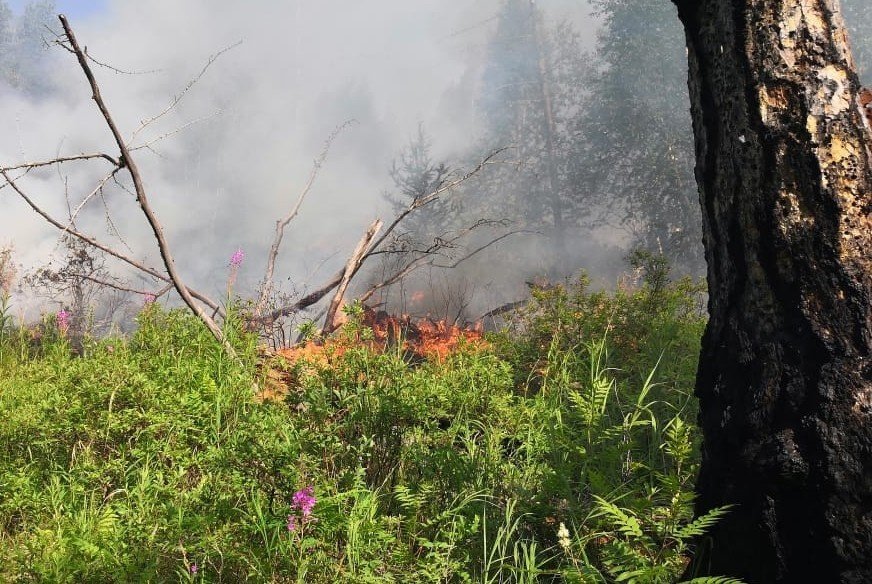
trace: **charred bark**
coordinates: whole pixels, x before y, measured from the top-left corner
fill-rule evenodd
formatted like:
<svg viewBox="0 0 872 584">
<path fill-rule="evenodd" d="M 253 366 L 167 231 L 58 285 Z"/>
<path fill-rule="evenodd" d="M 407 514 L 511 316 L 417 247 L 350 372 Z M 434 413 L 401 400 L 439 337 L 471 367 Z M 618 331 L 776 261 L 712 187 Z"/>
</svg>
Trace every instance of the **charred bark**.
<svg viewBox="0 0 872 584">
<path fill-rule="evenodd" d="M 710 321 L 704 337 L 697 385 L 704 442 L 697 511 L 732 503 L 738 506 L 713 532 L 711 549 L 699 555 L 704 571 L 739 576 L 750 582 L 872 582 L 872 309 L 872 163 L 869 128 L 861 111 L 858 84 L 837 0 L 673 0 L 685 27 L 689 62 L 689 82 L 708 273 Z"/>
</svg>

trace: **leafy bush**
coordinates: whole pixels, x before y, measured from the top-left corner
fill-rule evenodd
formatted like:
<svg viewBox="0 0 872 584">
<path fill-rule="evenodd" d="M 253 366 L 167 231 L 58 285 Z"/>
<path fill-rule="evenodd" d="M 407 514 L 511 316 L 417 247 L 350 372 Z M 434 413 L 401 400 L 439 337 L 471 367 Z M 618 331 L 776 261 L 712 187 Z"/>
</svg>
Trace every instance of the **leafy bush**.
<svg viewBox="0 0 872 584">
<path fill-rule="evenodd" d="M 147 307 L 132 338 L 91 341 L 81 356 L 72 357 L 63 332 L 45 333 L 37 347 L 23 329 L 0 340 L 0 580 L 14 582 L 194 581 L 199 582 L 672 582 L 684 572 L 695 538 L 726 510 L 693 520 L 691 506 L 697 456 L 694 401 L 690 396 L 702 319 L 693 308 L 697 289 L 688 282 L 607 293 L 589 293 L 582 281 L 574 286 L 537 291 L 514 331 L 496 335 L 487 343 L 469 344 L 445 359 L 409 364 L 397 350 L 380 351 L 358 341 L 368 335 L 359 320 L 339 331 L 340 339 L 317 361 L 258 360 L 253 340 L 232 324 L 227 331 L 243 362 L 230 361 L 197 321 L 185 313 Z M 287 383 L 282 400 L 261 400 L 254 384 L 265 386 L 277 372 Z"/>
</svg>

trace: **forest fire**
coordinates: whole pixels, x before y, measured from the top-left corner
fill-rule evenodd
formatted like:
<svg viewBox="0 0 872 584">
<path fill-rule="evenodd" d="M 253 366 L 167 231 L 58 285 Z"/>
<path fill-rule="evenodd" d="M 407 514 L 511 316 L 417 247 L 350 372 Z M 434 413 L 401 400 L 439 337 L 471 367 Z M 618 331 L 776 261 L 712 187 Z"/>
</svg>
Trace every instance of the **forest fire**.
<svg viewBox="0 0 872 584">
<path fill-rule="evenodd" d="M 461 326 L 443 319 L 435 320 L 430 318 L 414 319 L 408 315 L 398 317 L 390 315 L 384 311 L 377 311 L 366 308 L 364 315 L 364 324 L 372 328 L 377 342 L 387 346 L 395 346 L 400 343 L 405 351 L 423 357 L 444 358 L 463 343 L 471 343 L 479 346 L 484 345 L 482 324 L 478 322 L 470 326 Z"/>
<path fill-rule="evenodd" d="M 408 315 L 396 316 L 381 310 L 364 307 L 361 324 L 372 331 L 372 336 L 368 338 L 360 336 L 355 340 L 347 337 L 332 338 L 322 342 L 307 342 L 294 347 L 277 351 L 280 355 L 293 361 L 304 360 L 326 363 L 329 355 L 340 355 L 351 346 L 367 346 L 376 351 L 401 348 L 403 354 L 412 359 L 443 359 L 463 344 L 470 344 L 481 347 L 487 344 L 483 337 L 483 328 L 480 322 L 470 326 L 463 326 L 444 320 L 436 320 L 429 318 L 416 319 Z"/>
<path fill-rule="evenodd" d="M 364 346 L 374 351 L 400 351 L 409 362 L 419 362 L 427 359 L 441 361 L 462 345 L 471 345 L 480 349 L 489 345 L 483 338 L 483 328 L 480 322 L 470 326 L 460 326 L 444 320 L 435 320 L 428 318 L 414 319 L 408 315 L 398 317 L 365 306 L 360 323 L 372 331 L 372 335 L 340 335 L 331 337 L 323 341 L 308 341 L 289 348 L 279 350 L 275 353 L 293 363 L 301 362 L 316 366 L 329 367 L 334 360 L 340 357 L 350 348 Z M 281 400 L 296 383 L 294 374 L 267 363 L 264 382 L 258 397 L 260 401 Z"/>
</svg>

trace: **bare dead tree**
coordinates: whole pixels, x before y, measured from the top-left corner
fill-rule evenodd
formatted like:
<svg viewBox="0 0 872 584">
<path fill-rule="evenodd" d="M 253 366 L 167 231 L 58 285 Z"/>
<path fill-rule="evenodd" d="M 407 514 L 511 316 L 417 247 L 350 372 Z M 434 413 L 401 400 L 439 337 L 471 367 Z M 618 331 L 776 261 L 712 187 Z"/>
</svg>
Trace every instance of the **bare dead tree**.
<svg viewBox="0 0 872 584">
<path fill-rule="evenodd" d="M 59 16 L 67 42 L 62 44 L 75 55 L 92 91 L 92 98 L 95 102 L 112 134 L 120 153 L 117 165 L 127 170 L 133 183 L 137 201 L 155 237 L 165 269 L 176 291 L 188 307 L 206 326 L 228 354 L 235 357 L 236 353 L 225 337 L 221 329 L 215 321 L 196 301 L 184 283 L 178 271 L 162 226 L 150 204 L 139 167 L 111 114 L 101 94 L 99 86 L 90 67 L 86 53 L 80 46 L 64 14 Z"/>
</svg>

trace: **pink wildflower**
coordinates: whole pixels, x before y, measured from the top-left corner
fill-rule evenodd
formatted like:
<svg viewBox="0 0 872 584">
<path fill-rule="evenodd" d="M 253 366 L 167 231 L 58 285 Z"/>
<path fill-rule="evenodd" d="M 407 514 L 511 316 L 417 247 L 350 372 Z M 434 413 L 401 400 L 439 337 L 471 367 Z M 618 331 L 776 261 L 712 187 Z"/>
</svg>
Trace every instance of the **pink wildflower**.
<svg viewBox="0 0 872 584">
<path fill-rule="evenodd" d="M 296 519 L 295 515 L 292 514 L 287 516 L 287 530 L 290 532 L 294 532 L 296 529 Z"/>
<path fill-rule="evenodd" d="M 196 575 L 198 571 L 198 567 L 196 563 L 192 563 L 189 568 L 189 570 L 192 575 Z"/>
<path fill-rule="evenodd" d="M 144 306 L 148 306 L 152 304 L 156 301 L 156 295 L 149 293 L 145 294 L 144 301 Z"/>
<path fill-rule="evenodd" d="M 57 325 L 58 329 L 62 332 L 66 332 L 69 328 L 71 314 L 63 308 L 57 313 L 56 317 Z"/>
<path fill-rule="evenodd" d="M 314 495 L 314 487 L 310 485 L 299 491 L 295 492 L 292 498 L 292 507 L 300 511 L 303 517 L 309 517 L 317 501 L 316 497 Z"/>
<path fill-rule="evenodd" d="M 238 268 L 244 260 L 244 251 L 239 247 L 232 255 L 230 259 L 230 266 L 233 268 Z"/>
</svg>

